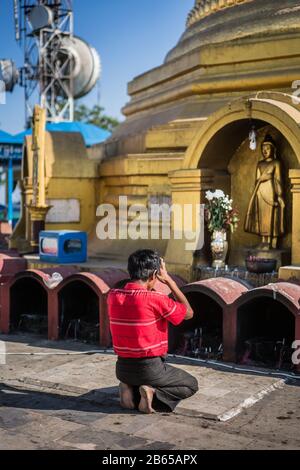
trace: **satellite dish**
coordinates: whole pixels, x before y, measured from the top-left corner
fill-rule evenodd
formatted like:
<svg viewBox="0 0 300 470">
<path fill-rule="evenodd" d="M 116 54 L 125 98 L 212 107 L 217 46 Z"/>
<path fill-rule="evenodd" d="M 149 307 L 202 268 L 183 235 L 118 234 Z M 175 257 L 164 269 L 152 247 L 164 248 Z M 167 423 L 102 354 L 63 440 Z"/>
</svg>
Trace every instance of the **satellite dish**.
<svg viewBox="0 0 300 470">
<path fill-rule="evenodd" d="M 73 88 L 74 98 L 77 99 L 84 96 L 90 92 L 96 84 L 101 75 L 101 61 L 97 51 L 82 39 L 76 36 L 71 37 L 66 37 L 62 38 L 62 45 L 57 54 L 57 60 L 62 62 L 71 56 L 72 58 L 72 69 L 71 74 L 73 81 Z"/>
<path fill-rule="evenodd" d="M 24 63 L 19 72 L 12 61 L 0 61 L 0 85 L 4 91 L 13 91 L 14 85 L 18 82 L 25 87 L 26 115 L 26 121 L 31 118 L 37 95 L 39 93 L 41 105 L 47 110 L 47 120 L 51 122 L 64 121 L 72 121 L 74 117 L 74 100 L 83 97 L 91 91 L 99 79 L 101 71 L 101 62 L 97 51 L 86 42 L 73 34 L 73 10 L 71 0 L 14 0 L 14 12 L 16 39 L 24 48 Z"/>
<path fill-rule="evenodd" d="M 10 92 L 12 92 L 19 79 L 19 72 L 15 64 L 12 60 L 5 59 L 1 59 L 3 60 L 0 60 L 0 79 L 5 85 L 5 91 Z"/>
<path fill-rule="evenodd" d="M 40 30 L 49 26 L 53 23 L 53 13 L 51 9 L 46 6 L 42 5 L 38 5 L 31 10 L 28 15 L 28 20 L 32 28 L 33 32 L 37 32 Z"/>
</svg>

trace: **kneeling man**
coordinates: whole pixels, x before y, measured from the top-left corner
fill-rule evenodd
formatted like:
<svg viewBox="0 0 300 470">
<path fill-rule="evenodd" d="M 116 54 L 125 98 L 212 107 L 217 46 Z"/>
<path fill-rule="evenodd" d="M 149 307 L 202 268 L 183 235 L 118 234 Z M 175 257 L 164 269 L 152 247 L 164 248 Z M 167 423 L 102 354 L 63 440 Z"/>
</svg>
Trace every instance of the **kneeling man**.
<svg viewBox="0 0 300 470">
<path fill-rule="evenodd" d="M 128 262 L 128 269 L 131 280 L 121 289 L 111 289 L 108 298 L 108 309 L 114 350 L 118 357 L 116 368 L 116 375 L 120 383 L 120 392 L 121 406 L 130 409 L 138 408 L 142 413 L 152 413 L 156 411 L 173 411 L 180 400 L 190 397 L 198 391 L 198 384 L 196 379 L 185 371 L 172 366 L 166 363 L 166 359 L 168 347 L 168 321 L 175 325 L 193 317 L 193 311 L 187 299 L 166 271 L 164 262 L 157 253 L 151 250 L 139 250 L 130 256 Z M 157 279 L 167 285 L 171 290 L 176 301 L 172 300 L 168 296 L 153 290 Z"/>
</svg>

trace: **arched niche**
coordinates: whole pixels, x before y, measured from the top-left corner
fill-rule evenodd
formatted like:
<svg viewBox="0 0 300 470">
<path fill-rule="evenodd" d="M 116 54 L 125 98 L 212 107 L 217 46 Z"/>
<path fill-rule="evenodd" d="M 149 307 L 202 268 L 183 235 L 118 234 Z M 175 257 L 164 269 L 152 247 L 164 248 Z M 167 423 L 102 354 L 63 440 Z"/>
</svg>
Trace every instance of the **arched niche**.
<svg viewBox="0 0 300 470">
<path fill-rule="evenodd" d="M 278 260 L 289 264 L 292 257 L 292 262 L 297 262 L 299 255 L 295 240 L 299 237 L 299 227 L 292 212 L 292 206 L 296 207 L 295 200 L 299 192 L 293 190 L 290 178 L 291 174 L 300 170 L 300 135 L 299 131 L 300 117 L 300 112 L 290 96 L 280 93 L 261 92 L 252 97 L 248 97 L 235 101 L 220 109 L 208 118 L 202 126 L 186 152 L 183 167 L 190 170 L 198 168 L 201 172 L 209 171 L 211 173 L 209 187 L 206 181 L 204 185 L 200 184 L 199 198 L 203 203 L 206 189 L 221 189 L 232 197 L 236 206 L 240 213 L 240 224 L 230 243 L 231 249 L 229 260 L 230 264 L 242 264 L 247 254 L 248 250 L 258 245 L 261 240 L 257 235 L 249 234 L 244 231 L 244 223 L 250 199 L 255 186 L 256 168 L 258 162 L 261 158 L 261 144 L 266 134 L 270 133 L 276 142 L 279 158 L 282 163 L 284 183 L 284 197 L 286 202 L 285 219 L 285 234 L 279 241 L 279 247 Z M 253 125 L 257 129 L 257 150 L 253 151 L 249 148 L 249 133 Z"/>
</svg>

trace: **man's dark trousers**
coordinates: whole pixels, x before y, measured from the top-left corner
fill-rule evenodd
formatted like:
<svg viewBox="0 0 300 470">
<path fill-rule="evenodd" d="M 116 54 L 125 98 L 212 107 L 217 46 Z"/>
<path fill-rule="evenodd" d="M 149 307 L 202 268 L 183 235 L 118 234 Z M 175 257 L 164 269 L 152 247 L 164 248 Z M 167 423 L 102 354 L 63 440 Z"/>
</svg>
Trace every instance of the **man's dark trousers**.
<svg viewBox="0 0 300 470">
<path fill-rule="evenodd" d="M 152 387 L 156 390 L 155 397 L 153 401 L 153 408 L 159 411 L 173 411 L 179 402 L 183 399 L 189 398 L 198 391 L 198 382 L 194 377 L 185 371 L 167 364 L 164 357 L 134 358 L 123 358 L 119 357 L 116 366 L 116 377 L 122 382 L 132 386 L 134 390 L 136 405 L 139 400 L 138 387 L 142 385 L 147 385 Z"/>
</svg>

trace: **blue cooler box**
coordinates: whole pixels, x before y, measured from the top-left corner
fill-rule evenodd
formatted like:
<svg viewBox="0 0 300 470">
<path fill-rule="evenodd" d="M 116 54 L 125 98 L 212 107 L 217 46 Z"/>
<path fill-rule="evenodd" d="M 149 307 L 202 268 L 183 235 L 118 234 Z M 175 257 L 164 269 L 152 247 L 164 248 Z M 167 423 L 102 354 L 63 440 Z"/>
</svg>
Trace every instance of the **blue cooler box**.
<svg viewBox="0 0 300 470">
<path fill-rule="evenodd" d="M 68 230 L 63 230 L 59 231 L 41 231 L 39 235 L 39 250 L 40 260 L 55 263 L 71 263 L 86 262 L 87 258 L 87 233 L 85 232 Z"/>
</svg>

